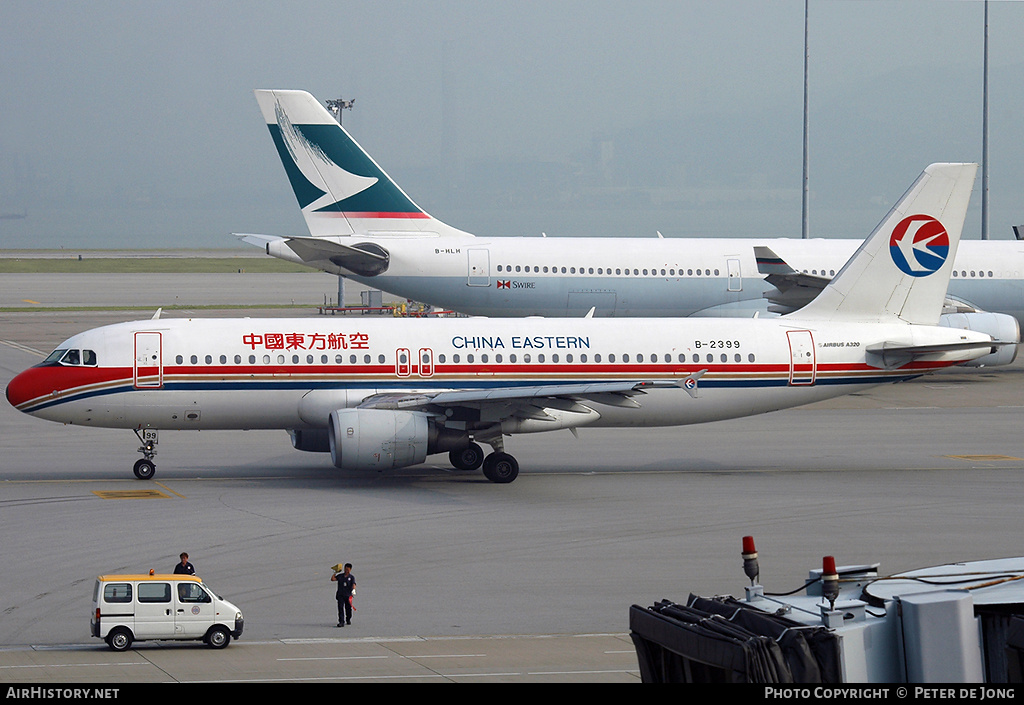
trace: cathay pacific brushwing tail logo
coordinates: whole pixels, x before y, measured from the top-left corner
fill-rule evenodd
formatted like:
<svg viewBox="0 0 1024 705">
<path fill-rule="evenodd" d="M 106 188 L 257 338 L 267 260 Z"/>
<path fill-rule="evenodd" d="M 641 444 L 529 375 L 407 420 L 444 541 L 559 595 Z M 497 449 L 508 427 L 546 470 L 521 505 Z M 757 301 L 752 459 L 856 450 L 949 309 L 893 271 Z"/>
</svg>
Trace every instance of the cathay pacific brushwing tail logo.
<svg viewBox="0 0 1024 705">
<path fill-rule="evenodd" d="M 348 172 L 336 163 L 316 144 L 312 142 L 297 128 L 292 123 L 284 111 L 278 103 L 274 108 L 282 140 L 287 149 L 292 160 L 303 176 L 309 183 L 325 194 L 306 206 L 314 210 L 321 209 L 334 203 L 343 201 L 368 189 L 378 182 L 378 178 L 361 176 Z"/>
<path fill-rule="evenodd" d="M 949 238 L 945 227 L 936 218 L 926 215 L 913 215 L 905 218 L 898 223 L 891 234 L 889 246 L 891 257 L 898 268 L 907 275 L 918 277 L 928 276 L 942 267 L 949 255 Z"/>
</svg>

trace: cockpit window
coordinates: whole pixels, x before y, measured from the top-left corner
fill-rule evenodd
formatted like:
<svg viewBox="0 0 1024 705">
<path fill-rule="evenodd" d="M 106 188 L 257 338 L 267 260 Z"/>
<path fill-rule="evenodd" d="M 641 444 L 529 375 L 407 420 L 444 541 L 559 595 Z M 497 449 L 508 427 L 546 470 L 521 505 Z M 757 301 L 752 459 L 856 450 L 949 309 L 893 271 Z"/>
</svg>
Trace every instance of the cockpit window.
<svg viewBox="0 0 1024 705">
<path fill-rule="evenodd" d="M 58 362 L 62 365 L 81 366 L 94 366 L 98 365 L 96 353 L 91 350 L 65 349 L 56 349 L 48 356 L 44 362 Z"/>
</svg>

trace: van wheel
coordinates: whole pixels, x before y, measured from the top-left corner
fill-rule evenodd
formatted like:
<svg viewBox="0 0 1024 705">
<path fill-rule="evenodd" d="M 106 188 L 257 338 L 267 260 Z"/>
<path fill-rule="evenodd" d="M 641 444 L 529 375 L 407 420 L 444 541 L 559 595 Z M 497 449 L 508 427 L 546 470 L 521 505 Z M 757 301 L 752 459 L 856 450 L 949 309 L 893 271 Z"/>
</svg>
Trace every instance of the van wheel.
<svg viewBox="0 0 1024 705">
<path fill-rule="evenodd" d="M 129 649 L 133 642 L 133 636 L 130 630 L 124 627 L 118 627 L 111 631 L 106 640 L 110 648 L 115 651 L 121 652 Z"/>
<path fill-rule="evenodd" d="M 222 626 L 214 626 L 208 633 L 205 640 L 210 647 L 216 649 L 224 649 L 230 642 L 231 636 L 227 629 Z"/>
</svg>

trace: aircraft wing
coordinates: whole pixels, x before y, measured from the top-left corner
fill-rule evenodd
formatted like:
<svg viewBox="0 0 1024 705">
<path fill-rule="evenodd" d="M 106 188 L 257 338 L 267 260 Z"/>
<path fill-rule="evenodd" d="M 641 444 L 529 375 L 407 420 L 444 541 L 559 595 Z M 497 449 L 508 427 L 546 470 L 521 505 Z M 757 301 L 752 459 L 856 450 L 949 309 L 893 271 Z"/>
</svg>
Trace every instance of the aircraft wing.
<svg viewBox="0 0 1024 705">
<path fill-rule="evenodd" d="M 798 272 L 768 247 L 764 246 L 756 246 L 754 250 L 758 271 L 766 276 L 766 281 L 775 288 L 764 293 L 764 297 L 768 299 L 770 312 L 783 314 L 793 312 L 804 306 L 816 297 L 831 280 L 827 277 Z"/>
<path fill-rule="evenodd" d="M 325 237 L 293 236 L 285 237 L 266 235 L 236 233 L 242 241 L 265 249 L 268 254 L 279 256 L 282 247 L 293 253 L 294 257 L 283 257 L 290 260 L 296 257 L 303 263 L 327 260 L 338 266 L 360 275 L 373 276 L 386 270 L 390 262 L 390 255 L 384 248 L 372 243 L 358 243 L 350 246 Z"/>
<path fill-rule="evenodd" d="M 527 411 L 532 417 L 536 410 L 551 409 L 584 413 L 591 412 L 583 403 L 590 402 L 617 406 L 640 407 L 634 398 L 653 388 L 681 388 L 696 399 L 698 395 L 698 380 L 708 370 L 701 370 L 684 378 L 668 380 L 651 380 L 539 385 L 522 387 L 504 387 L 403 394 L 382 394 L 370 396 L 360 404 L 360 408 L 398 409 L 435 411 L 441 413 L 463 407 L 490 411 L 492 417 L 521 415 Z"/>
</svg>

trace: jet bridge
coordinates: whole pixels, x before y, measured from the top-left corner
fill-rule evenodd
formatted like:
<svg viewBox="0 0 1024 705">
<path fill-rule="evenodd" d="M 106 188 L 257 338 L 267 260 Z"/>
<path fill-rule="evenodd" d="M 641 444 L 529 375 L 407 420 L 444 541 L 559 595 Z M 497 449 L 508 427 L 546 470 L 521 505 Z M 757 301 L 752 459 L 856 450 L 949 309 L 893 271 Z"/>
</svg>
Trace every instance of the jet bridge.
<svg viewBox="0 0 1024 705">
<path fill-rule="evenodd" d="M 630 628 L 643 682 L 850 683 L 1024 683 L 1024 557 L 951 564 L 889 576 L 879 576 L 877 564 L 836 567 L 833 558 L 825 557 L 822 568 L 810 571 L 804 585 L 793 593 L 773 594 L 757 583 L 757 554 L 751 537 L 744 537 L 744 567 L 751 582 L 742 598 L 722 596 L 708 598 L 691 595 L 684 605 L 664 600 L 647 607 L 630 607 Z"/>
</svg>

